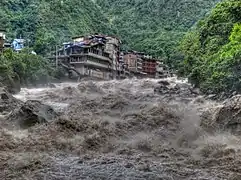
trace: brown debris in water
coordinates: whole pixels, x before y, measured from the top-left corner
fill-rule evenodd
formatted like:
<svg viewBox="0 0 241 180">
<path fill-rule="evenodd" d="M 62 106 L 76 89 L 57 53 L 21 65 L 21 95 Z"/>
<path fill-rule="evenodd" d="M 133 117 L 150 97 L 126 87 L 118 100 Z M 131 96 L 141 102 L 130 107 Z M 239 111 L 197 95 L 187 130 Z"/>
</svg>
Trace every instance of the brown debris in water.
<svg viewBox="0 0 241 180">
<path fill-rule="evenodd" d="M 39 100 L 43 103 L 47 100 L 70 104 L 67 108 L 47 124 L 37 124 L 26 129 L 21 129 L 14 127 L 2 126 L 0 132 L 0 169 L 4 170 L 0 172 L 1 179 L 74 179 L 171 179 L 193 179 L 197 178 L 204 179 L 234 179 L 240 177 L 241 168 L 241 146 L 239 147 L 239 136 L 235 134 L 212 134 L 200 125 L 205 116 L 205 121 L 211 123 L 209 117 L 212 113 L 212 107 L 216 106 L 215 102 L 208 104 L 205 100 L 197 101 L 193 98 L 184 102 L 182 100 L 185 93 L 178 99 L 178 93 L 173 96 L 171 101 L 167 101 L 168 97 L 153 92 L 158 82 L 154 80 L 125 80 L 109 82 L 81 82 L 79 86 L 71 87 L 57 88 L 42 93 Z M 199 111 L 205 112 L 208 105 L 210 113 L 200 118 Z M 0 121 L 5 121 L 4 116 Z"/>
</svg>

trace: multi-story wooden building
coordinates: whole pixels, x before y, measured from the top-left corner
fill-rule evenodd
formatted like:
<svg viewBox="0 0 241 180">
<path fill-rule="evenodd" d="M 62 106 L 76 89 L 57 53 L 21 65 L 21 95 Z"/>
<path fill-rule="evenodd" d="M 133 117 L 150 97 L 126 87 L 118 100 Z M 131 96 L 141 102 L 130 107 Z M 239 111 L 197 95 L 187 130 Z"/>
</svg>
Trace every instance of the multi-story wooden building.
<svg viewBox="0 0 241 180">
<path fill-rule="evenodd" d="M 123 58 L 124 58 L 125 65 L 126 63 L 127 65 L 127 66 L 130 72 L 136 72 L 137 70 L 137 55 L 133 53 L 129 53 L 131 52 L 127 53 L 126 53 Z"/>
<path fill-rule="evenodd" d="M 56 55 L 50 58 L 56 62 L 56 66 L 61 65 L 69 71 L 69 75 L 77 74 L 79 77 L 83 77 L 87 76 L 94 77 L 102 79 L 110 79 L 121 78 L 121 79 L 133 76 L 138 77 L 142 77 L 157 78 L 166 77 L 169 72 L 165 65 L 161 63 L 156 59 L 143 53 L 135 51 L 120 52 L 120 48 L 121 42 L 118 38 L 112 36 L 98 35 L 93 35 L 89 36 L 85 36 L 73 37 L 72 42 L 64 43 L 62 48 L 60 50 L 56 51 Z"/>
<path fill-rule="evenodd" d="M 125 63 L 124 56 L 125 56 L 124 52 L 120 52 L 119 61 L 119 69 L 120 69 L 119 73 L 119 77 L 120 79 L 124 79 L 130 76 L 130 72 L 128 68 L 128 64 Z"/>
<path fill-rule="evenodd" d="M 166 78 L 170 76 L 171 76 L 171 74 L 169 70 L 169 67 L 162 62 L 163 61 L 158 61 L 157 64 L 156 73 L 156 77 L 157 79 L 162 78 Z"/>
<path fill-rule="evenodd" d="M 73 38 L 73 41 L 68 43 L 64 43 L 64 47 L 57 51 L 57 56 L 50 58 L 58 62 L 55 64 L 61 65 L 66 68 L 73 73 L 73 70 L 79 76 L 83 77 L 87 76 L 94 77 L 102 79 L 109 79 L 114 78 L 113 74 L 117 74 L 118 68 L 119 53 L 119 49 L 120 41 L 116 38 L 103 35 L 93 35 L 89 36 L 82 36 Z"/>
<path fill-rule="evenodd" d="M 147 74 L 147 77 L 154 78 L 155 78 L 156 74 L 157 66 L 157 61 L 159 61 L 155 59 L 151 56 L 145 55 L 143 56 L 142 67 L 142 71 Z"/>
<path fill-rule="evenodd" d="M 5 40 L 6 39 L 5 34 L 5 30 L 1 29 L 0 30 L 0 52 L 2 52 L 4 48 Z"/>
<path fill-rule="evenodd" d="M 109 53 L 110 57 L 112 61 L 112 78 L 117 78 L 119 76 L 120 72 L 120 65 L 119 61 L 120 57 L 120 46 L 121 42 L 117 37 L 111 36 L 106 36 L 107 42 L 106 40 L 105 48 L 105 52 Z"/>
<path fill-rule="evenodd" d="M 125 54 L 123 58 L 126 65 L 127 63 L 127 66 L 131 74 L 135 76 L 140 77 L 146 74 L 142 71 L 143 61 L 143 59 L 144 53 L 134 51 L 130 51 L 126 53 Z"/>
</svg>

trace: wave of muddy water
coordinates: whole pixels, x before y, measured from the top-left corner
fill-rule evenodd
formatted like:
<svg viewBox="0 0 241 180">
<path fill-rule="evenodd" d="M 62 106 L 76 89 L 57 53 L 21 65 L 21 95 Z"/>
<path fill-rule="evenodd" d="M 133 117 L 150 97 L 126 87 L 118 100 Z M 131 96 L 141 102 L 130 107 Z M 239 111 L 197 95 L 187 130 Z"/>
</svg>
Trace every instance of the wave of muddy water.
<svg viewBox="0 0 241 180">
<path fill-rule="evenodd" d="M 132 80 L 98 82 L 88 81 L 77 84 L 56 84 L 56 88 L 30 89 L 24 89 L 15 97 L 24 101 L 29 100 L 38 100 L 55 108 L 55 110 L 61 113 L 61 117 L 48 124 L 37 125 L 26 130 L 1 127 L 0 136 L 0 166 L 1 170 L 0 175 L 1 179 L 45 179 L 49 180 L 106 179 L 120 180 L 125 179 L 132 180 L 147 179 L 154 180 L 211 179 L 241 179 L 241 157 L 240 152 L 241 146 L 239 137 L 226 133 L 209 135 L 199 126 L 201 112 L 218 105 L 217 103 L 208 101 L 201 97 L 191 98 L 186 96 L 185 101 L 177 96 L 171 99 L 153 92 L 159 80 L 140 80 L 134 79 Z M 174 78 L 166 80 L 173 84 L 178 84 L 182 85 L 187 83 Z"/>
</svg>

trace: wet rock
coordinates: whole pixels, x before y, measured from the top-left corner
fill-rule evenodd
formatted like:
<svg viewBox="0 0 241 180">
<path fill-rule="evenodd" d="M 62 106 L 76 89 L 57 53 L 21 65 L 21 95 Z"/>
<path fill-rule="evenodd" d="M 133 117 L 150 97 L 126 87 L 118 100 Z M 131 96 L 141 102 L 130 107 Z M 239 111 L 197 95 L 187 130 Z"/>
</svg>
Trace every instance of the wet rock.
<svg viewBox="0 0 241 180">
<path fill-rule="evenodd" d="M 100 148 L 101 146 L 104 142 L 104 138 L 99 135 L 100 134 L 94 133 L 96 134 L 92 134 L 85 137 L 84 142 L 84 147 L 90 150 L 94 150 Z"/>
<path fill-rule="evenodd" d="M 167 86 L 171 84 L 167 81 L 163 80 L 162 80 L 157 83 L 160 84 Z"/>
<path fill-rule="evenodd" d="M 232 96 L 234 96 L 238 94 L 235 90 L 232 94 Z"/>
<path fill-rule="evenodd" d="M 190 89 L 193 94 L 200 95 L 201 93 L 201 91 L 197 88 L 192 88 Z"/>
<path fill-rule="evenodd" d="M 11 95 L 5 88 L 1 87 L 0 88 L 0 113 L 7 112 L 9 112 L 18 107 L 23 103 L 19 100 L 18 100 Z"/>
<path fill-rule="evenodd" d="M 64 94 L 68 94 L 70 96 L 75 96 L 73 95 L 78 96 L 79 93 L 77 89 L 73 87 L 65 87 L 64 89 L 63 87 L 63 92 Z"/>
<path fill-rule="evenodd" d="M 216 98 L 216 94 L 211 94 L 206 97 L 209 99 L 215 99 Z"/>
<path fill-rule="evenodd" d="M 52 88 L 56 88 L 56 85 L 55 85 L 51 83 L 47 85 L 49 86 L 47 87 Z"/>
<path fill-rule="evenodd" d="M 195 97 L 199 95 L 200 94 L 199 90 L 192 87 L 191 86 L 190 84 L 184 84 L 186 83 L 180 84 L 172 83 L 162 80 L 164 81 L 159 81 L 157 86 L 154 88 L 154 92 L 163 95 L 171 95 L 185 98 L 185 97 L 189 98 L 190 97 Z"/>
<path fill-rule="evenodd" d="M 58 115 L 53 109 L 53 108 L 38 101 L 34 100 L 30 100 L 26 102 L 21 106 L 21 107 L 13 112 L 9 115 L 8 120 L 10 120 L 13 122 L 17 122 L 18 125 L 23 128 L 27 128 L 35 125 L 39 123 L 45 123 L 50 122 L 56 118 L 58 117 Z"/>
<path fill-rule="evenodd" d="M 18 80 L 14 80 L 14 83 L 10 86 L 8 87 L 8 91 L 13 94 L 16 94 L 20 92 L 21 91 L 21 87 L 20 80 L 16 79 Z"/>
<path fill-rule="evenodd" d="M 196 97 L 198 98 L 195 98 L 193 102 L 196 103 L 197 103 L 201 104 L 205 102 L 205 101 L 204 97 L 200 96 Z"/>
<path fill-rule="evenodd" d="M 83 82 L 78 85 L 78 90 L 83 93 L 83 92 L 94 93 L 103 93 L 103 92 L 100 87 L 99 87 L 94 83 L 91 81 L 86 81 L 88 82 Z"/>
<path fill-rule="evenodd" d="M 219 96 L 218 100 L 222 101 L 223 100 L 227 98 L 225 92 L 222 92 Z"/>
<path fill-rule="evenodd" d="M 11 77 L 5 74 L 6 75 L 2 75 L 2 77 L 0 74 L 0 83 L 1 81 L 0 87 L 4 87 L 7 91 L 13 94 L 17 94 L 16 93 L 20 92 L 21 89 L 20 80 L 18 76 L 14 77 Z"/>
<path fill-rule="evenodd" d="M 124 165 L 126 168 L 133 168 L 134 166 L 132 163 L 128 162 Z"/>
<path fill-rule="evenodd" d="M 147 172 L 151 172 L 150 164 L 146 163 L 141 163 L 143 164 L 139 164 L 137 167 L 138 170 L 141 171 Z"/>
<path fill-rule="evenodd" d="M 0 87 L 4 88 L 2 87 L 4 87 L 3 83 L 0 82 Z"/>
<path fill-rule="evenodd" d="M 225 101 L 223 103 L 220 107 L 217 107 L 213 114 L 212 120 L 210 125 L 214 128 L 216 129 L 216 128 L 220 131 L 229 131 L 233 133 L 236 133 L 241 134 L 241 95 L 236 95 L 238 96 L 233 96 L 232 98 L 228 99 Z"/>
</svg>

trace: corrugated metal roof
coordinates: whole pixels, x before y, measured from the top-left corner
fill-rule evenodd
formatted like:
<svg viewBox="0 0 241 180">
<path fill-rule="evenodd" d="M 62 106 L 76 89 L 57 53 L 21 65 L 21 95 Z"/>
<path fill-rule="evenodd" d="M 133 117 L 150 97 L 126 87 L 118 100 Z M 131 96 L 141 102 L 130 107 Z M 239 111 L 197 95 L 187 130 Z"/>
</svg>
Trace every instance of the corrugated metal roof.
<svg viewBox="0 0 241 180">
<path fill-rule="evenodd" d="M 13 40 L 19 43 L 24 43 L 25 40 L 23 39 L 15 39 Z"/>
</svg>

